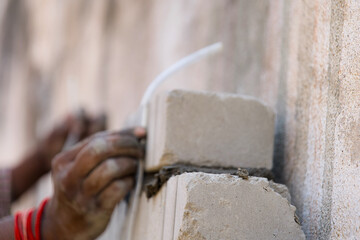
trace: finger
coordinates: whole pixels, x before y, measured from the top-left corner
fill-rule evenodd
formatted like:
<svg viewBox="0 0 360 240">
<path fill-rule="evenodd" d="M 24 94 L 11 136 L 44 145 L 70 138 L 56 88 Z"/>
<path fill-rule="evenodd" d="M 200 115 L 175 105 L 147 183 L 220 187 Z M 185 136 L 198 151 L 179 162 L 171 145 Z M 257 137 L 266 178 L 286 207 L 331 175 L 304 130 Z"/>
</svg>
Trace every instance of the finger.
<svg viewBox="0 0 360 240">
<path fill-rule="evenodd" d="M 45 144 L 47 149 L 43 149 L 47 152 L 53 153 L 54 151 L 56 154 L 63 145 L 70 130 L 71 122 L 71 120 L 72 119 L 68 118 L 62 122 L 61 123 L 56 125 L 55 127 L 50 133 L 44 140 L 47 143 Z"/>
<path fill-rule="evenodd" d="M 65 192 L 67 196 L 70 196 L 70 199 L 75 195 L 79 187 L 79 183 L 77 178 L 68 175 L 68 173 L 72 167 L 75 159 L 77 155 L 87 144 L 88 138 L 87 140 L 79 143 L 69 150 L 61 153 L 56 156 L 52 162 L 52 166 L 51 168 L 53 180 L 59 185 L 63 192 Z"/>
<path fill-rule="evenodd" d="M 75 160 L 75 158 L 83 148 L 89 144 L 89 142 L 98 137 L 103 137 L 110 133 L 104 132 L 100 132 L 96 134 L 77 143 L 76 144 L 65 151 L 62 152 L 55 156 L 54 160 L 52 162 L 52 169 L 53 171 L 57 171 L 62 166 L 67 164 Z"/>
<path fill-rule="evenodd" d="M 102 114 L 94 118 L 89 119 L 89 124 L 86 135 L 91 135 L 100 131 L 102 131 L 106 129 L 106 125 L 107 119 L 105 114 Z"/>
<path fill-rule="evenodd" d="M 105 136 L 97 137 L 93 139 L 80 151 L 75 160 L 75 164 L 71 170 L 71 174 L 81 179 L 86 177 L 93 169 L 103 161 L 109 158 L 120 156 L 135 158 L 140 158 L 143 154 L 140 147 L 138 140 L 134 136 L 126 135 L 122 135 L 111 133 L 109 133 Z"/>
<path fill-rule="evenodd" d="M 78 143 L 73 147 L 69 150 L 65 151 L 61 153 L 56 156 L 52 163 L 52 170 L 54 181 L 57 181 L 61 185 L 63 190 L 71 195 L 75 193 L 79 188 L 81 183 L 76 175 L 69 175 L 74 165 L 75 160 L 77 156 L 94 138 L 98 137 L 102 137 L 107 135 L 110 133 L 101 132 Z"/>
<path fill-rule="evenodd" d="M 80 109 L 80 110 L 76 112 L 73 116 L 74 119 L 71 126 L 71 131 L 70 131 L 72 135 L 77 137 L 78 140 L 80 140 L 86 137 L 87 130 L 89 126 L 90 123 L 89 118 L 90 120 L 89 116 L 84 109 Z"/>
<path fill-rule="evenodd" d="M 142 139 L 146 137 L 146 129 L 142 127 L 137 127 L 133 128 L 130 128 L 122 130 L 118 133 L 122 134 L 127 135 L 132 135 L 139 139 Z"/>
<path fill-rule="evenodd" d="M 52 162 L 52 171 L 54 172 L 61 171 L 62 168 L 70 162 L 74 160 L 76 156 L 88 143 L 91 139 L 87 139 L 81 142 L 80 142 L 67 151 L 62 152 L 55 156 L 54 160 Z"/>
<path fill-rule="evenodd" d="M 65 151 L 62 152 L 55 156 L 54 160 L 52 162 L 52 166 L 51 168 L 53 172 L 55 172 L 62 168 L 63 166 L 68 164 L 70 162 L 74 161 L 77 154 L 91 141 L 96 138 L 106 136 L 110 134 L 114 134 L 115 133 L 104 132 L 100 132 L 79 142 Z"/>
<path fill-rule="evenodd" d="M 84 180 L 82 189 L 85 196 L 90 197 L 98 194 L 108 186 L 112 182 L 117 179 L 121 178 L 126 177 L 135 173 L 137 166 L 137 162 L 135 159 L 127 158 L 113 158 L 104 161 L 90 173 L 90 175 Z"/>
<path fill-rule="evenodd" d="M 112 211 L 119 202 L 124 199 L 124 198 L 130 191 L 134 185 L 134 180 L 132 177 L 128 177 L 123 179 L 115 181 L 109 185 L 106 189 L 100 193 L 97 199 L 97 203 L 100 208 L 107 211 Z"/>
</svg>

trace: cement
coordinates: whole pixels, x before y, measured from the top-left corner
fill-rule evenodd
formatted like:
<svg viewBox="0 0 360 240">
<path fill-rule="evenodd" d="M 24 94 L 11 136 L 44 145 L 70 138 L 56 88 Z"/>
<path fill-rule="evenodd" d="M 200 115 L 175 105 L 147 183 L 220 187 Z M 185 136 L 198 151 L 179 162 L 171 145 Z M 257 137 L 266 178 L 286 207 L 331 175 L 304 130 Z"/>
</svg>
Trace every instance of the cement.
<svg viewBox="0 0 360 240">
<path fill-rule="evenodd" d="M 144 185 L 144 190 L 146 193 L 146 197 L 150 198 L 157 194 L 157 193 L 166 182 L 173 176 L 184 174 L 182 173 L 199 172 L 217 174 L 227 174 L 240 177 L 247 180 L 249 176 L 264 177 L 270 180 L 274 179 L 272 172 L 270 170 L 263 168 L 255 169 L 257 168 L 232 168 L 210 167 L 200 167 L 182 164 L 174 164 L 176 165 L 167 166 L 163 167 L 159 172 L 155 173 L 149 173 L 145 176 Z"/>
</svg>

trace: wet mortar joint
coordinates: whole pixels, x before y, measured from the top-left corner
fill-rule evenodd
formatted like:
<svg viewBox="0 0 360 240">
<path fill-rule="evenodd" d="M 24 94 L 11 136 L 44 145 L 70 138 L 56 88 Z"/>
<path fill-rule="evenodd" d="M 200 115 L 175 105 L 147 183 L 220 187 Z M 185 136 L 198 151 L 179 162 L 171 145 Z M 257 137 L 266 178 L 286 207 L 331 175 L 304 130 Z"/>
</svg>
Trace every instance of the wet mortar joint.
<svg viewBox="0 0 360 240">
<path fill-rule="evenodd" d="M 245 180 L 248 180 L 249 176 L 259 177 L 263 177 L 269 180 L 274 180 L 274 176 L 271 170 L 263 168 L 234 168 L 212 167 L 196 166 L 192 165 L 182 164 L 173 164 L 175 165 L 166 166 L 162 168 L 157 172 L 153 173 L 146 173 L 144 180 L 143 189 L 145 192 L 147 197 L 150 198 L 156 195 L 164 184 L 173 176 L 180 175 L 184 173 L 199 172 L 215 174 L 227 174 L 231 175 L 236 176 Z"/>
</svg>

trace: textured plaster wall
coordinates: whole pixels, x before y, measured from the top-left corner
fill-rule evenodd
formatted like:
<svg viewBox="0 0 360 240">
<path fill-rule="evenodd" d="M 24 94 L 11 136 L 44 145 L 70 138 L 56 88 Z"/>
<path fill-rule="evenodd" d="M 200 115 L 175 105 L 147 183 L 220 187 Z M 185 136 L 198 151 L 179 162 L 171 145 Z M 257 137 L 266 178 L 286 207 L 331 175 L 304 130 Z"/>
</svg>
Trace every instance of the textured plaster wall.
<svg viewBox="0 0 360 240">
<path fill-rule="evenodd" d="M 30 146 L 31 139 L 37 137 L 59 117 L 72 108 L 67 95 L 66 84 L 68 80 L 77 82 L 79 86 L 78 94 L 80 102 L 92 111 L 105 110 L 109 115 L 111 129 L 119 128 L 127 115 L 135 110 L 148 83 L 162 70 L 178 59 L 200 48 L 217 41 L 223 41 L 225 48 L 222 56 L 209 59 L 191 67 L 174 77 L 173 82 L 162 88 L 177 88 L 201 89 L 233 92 L 255 96 L 267 103 L 277 112 L 276 131 L 276 144 L 274 158 L 278 180 L 286 183 L 289 187 L 308 239 L 360 239 L 360 176 L 359 172 L 360 144 L 360 2 L 353 0 L 253 0 L 177 1 L 155 0 L 144 1 L 136 0 L 75 1 L 3 0 L 0 5 L 0 144 L 3 159 L 15 159 Z"/>
<path fill-rule="evenodd" d="M 298 39 L 289 38 L 289 48 L 298 48 L 293 62 L 288 61 L 288 69 L 296 68 L 296 74 L 288 75 L 286 82 L 288 95 L 292 93 L 295 101 L 286 103 L 286 122 L 292 122 L 284 125 L 284 158 L 283 179 L 290 187 L 304 225 L 304 229 L 309 238 L 328 239 L 355 239 L 360 237 L 359 225 L 360 217 L 355 209 L 359 208 L 359 161 L 360 104 L 359 57 L 358 41 L 359 21 L 359 3 L 355 1 L 304 1 L 298 4 L 295 11 L 298 11 L 298 33 L 293 36 Z"/>
</svg>

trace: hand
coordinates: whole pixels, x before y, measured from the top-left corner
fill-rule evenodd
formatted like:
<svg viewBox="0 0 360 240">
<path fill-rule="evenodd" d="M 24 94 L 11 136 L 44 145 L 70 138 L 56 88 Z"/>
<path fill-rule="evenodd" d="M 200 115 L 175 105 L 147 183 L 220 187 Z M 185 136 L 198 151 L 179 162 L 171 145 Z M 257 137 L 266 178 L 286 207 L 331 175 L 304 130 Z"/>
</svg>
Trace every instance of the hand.
<svg viewBox="0 0 360 240">
<path fill-rule="evenodd" d="M 106 120 L 104 115 L 95 118 L 89 117 L 83 110 L 76 115 L 69 116 L 60 124 L 44 139 L 19 162 L 21 163 L 12 169 L 11 180 L 11 197 L 13 201 L 15 200 L 34 184 L 40 177 L 50 171 L 51 167 L 51 162 L 55 155 L 62 151 L 64 143 L 69 135 L 73 136 L 73 139 L 80 140 L 89 135 L 104 129 Z"/>
<path fill-rule="evenodd" d="M 51 170 L 51 161 L 57 154 L 63 150 L 63 147 L 66 142 L 68 136 L 71 135 L 77 142 L 97 132 L 105 130 L 106 120 L 105 115 L 100 115 L 96 117 L 91 117 L 84 111 L 79 111 L 79 113 L 72 115 L 70 115 L 59 124 L 43 139 L 40 142 L 36 148 L 36 153 L 38 156 L 38 160 L 41 160 L 41 165 L 43 168 L 43 172 L 46 173 Z"/>
<path fill-rule="evenodd" d="M 114 133 L 100 133 L 78 144 L 71 150 L 60 154 L 54 159 L 52 168 L 54 187 L 54 195 L 46 207 L 42 227 L 43 238 L 47 240 L 56 239 L 72 239 L 83 240 L 94 239 L 104 231 L 109 221 L 116 204 L 124 198 L 134 185 L 134 175 L 136 171 L 137 161 L 135 160 L 144 156 L 144 151 L 139 140 L 145 137 L 145 130 L 142 128 L 137 128 Z"/>
</svg>

